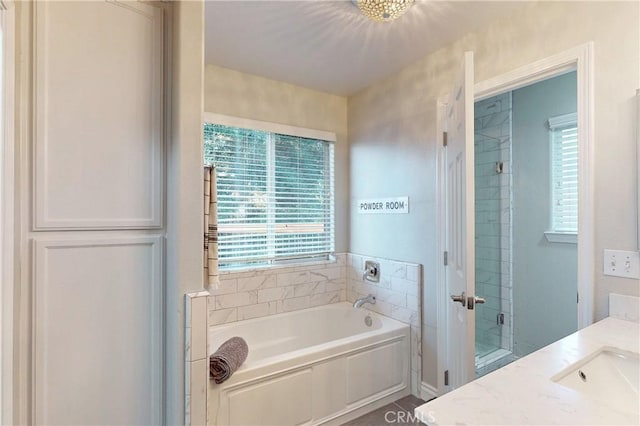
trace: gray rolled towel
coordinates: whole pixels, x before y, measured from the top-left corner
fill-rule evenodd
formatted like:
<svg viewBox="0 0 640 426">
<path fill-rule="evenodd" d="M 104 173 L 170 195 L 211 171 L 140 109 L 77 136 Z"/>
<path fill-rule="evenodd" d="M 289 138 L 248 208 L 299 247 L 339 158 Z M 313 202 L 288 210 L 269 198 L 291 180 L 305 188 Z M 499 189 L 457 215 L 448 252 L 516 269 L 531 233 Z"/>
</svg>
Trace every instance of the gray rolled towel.
<svg viewBox="0 0 640 426">
<path fill-rule="evenodd" d="M 220 384 L 229 378 L 241 365 L 246 359 L 248 355 L 248 347 L 246 341 L 240 337 L 232 337 L 221 345 L 215 353 L 210 356 L 210 377 L 214 380 L 216 384 Z"/>
</svg>

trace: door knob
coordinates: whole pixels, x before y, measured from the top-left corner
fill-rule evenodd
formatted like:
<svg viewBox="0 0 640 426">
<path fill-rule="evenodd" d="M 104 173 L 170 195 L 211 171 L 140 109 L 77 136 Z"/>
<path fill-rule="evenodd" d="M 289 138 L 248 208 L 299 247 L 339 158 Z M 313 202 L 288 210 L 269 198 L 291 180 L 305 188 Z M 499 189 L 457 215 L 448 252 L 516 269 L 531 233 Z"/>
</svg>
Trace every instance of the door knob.
<svg viewBox="0 0 640 426">
<path fill-rule="evenodd" d="M 469 310 L 473 310 L 476 303 L 477 304 L 484 304 L 486 300 L 484 298 L 476 296 L 469 296 L 467 299 L 467 307 Z"/>
<path fill-rule="evenodd" d="M 467 300 L 467 298 L 464 291 L 459 295 L 452 295 L 450 296 L 452 301 L 461 303 L 462 307 L 466 306 Z"/>
</svg>

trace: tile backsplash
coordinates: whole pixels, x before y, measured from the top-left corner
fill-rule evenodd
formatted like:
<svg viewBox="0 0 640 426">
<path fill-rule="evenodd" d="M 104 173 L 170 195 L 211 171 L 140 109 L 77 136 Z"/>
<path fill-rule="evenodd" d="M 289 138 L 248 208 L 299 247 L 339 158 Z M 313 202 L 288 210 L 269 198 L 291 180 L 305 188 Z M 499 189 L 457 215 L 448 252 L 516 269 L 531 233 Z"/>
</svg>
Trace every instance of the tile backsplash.
<svg viewBox="0 0 640 426">
<path fill-rule="evenodd" d="M 609 316 L 624 320 L 636 322 L 640 322 L 640 297 L 610 293 L 609 296 Z"/>
</svg>

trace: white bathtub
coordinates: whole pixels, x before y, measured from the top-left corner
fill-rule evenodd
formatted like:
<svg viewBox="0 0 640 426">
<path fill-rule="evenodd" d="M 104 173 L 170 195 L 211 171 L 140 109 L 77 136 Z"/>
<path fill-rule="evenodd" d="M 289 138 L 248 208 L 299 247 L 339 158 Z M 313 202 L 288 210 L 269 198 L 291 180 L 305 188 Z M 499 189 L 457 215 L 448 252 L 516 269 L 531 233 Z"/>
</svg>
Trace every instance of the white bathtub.
<svg viewBox="0 0 640 426">
<path fill-rule="evenodd" d="M 356 309 L 346 302 L 329 305 L 212 327 L 209 336 L 209 352 L 213 353 L 224 341 L 233 336 L 243 337 L 248 342 L 249 352 L 247 360 L 230 379 L 219 385 L 209 379 L 208 400 L 208 425 L 263 425 L 338 424 L 410 393 L 410 329 L 408 325 L 363 309 Z M 372 326 L 365 325 L 366 317 L 371 319 Z"/>
</svg>

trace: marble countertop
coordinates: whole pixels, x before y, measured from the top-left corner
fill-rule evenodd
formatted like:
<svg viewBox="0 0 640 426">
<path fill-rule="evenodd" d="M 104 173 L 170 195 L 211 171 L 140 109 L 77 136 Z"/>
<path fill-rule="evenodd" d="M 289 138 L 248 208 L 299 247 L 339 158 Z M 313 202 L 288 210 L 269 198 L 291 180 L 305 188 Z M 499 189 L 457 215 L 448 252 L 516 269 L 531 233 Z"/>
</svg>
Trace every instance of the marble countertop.
<svg viewBox="0 0 640 426">
<path fill-rule="evenodd" d="M 612 408 L 601 401 L 583 396 L 568 388 L 551 381 L 551 377 L 575 362 L 605 346 L 612 346 L 634 352 L 640 352 L 640 323 L 609 317 L 579 331 L 489 374 L 417 408 L 415 413 L 430 426 L 455 425 L 591 425 L 640 424 L 639 407 L 631 407 L 629 412 L 623 412 Z"/>
</svg>

